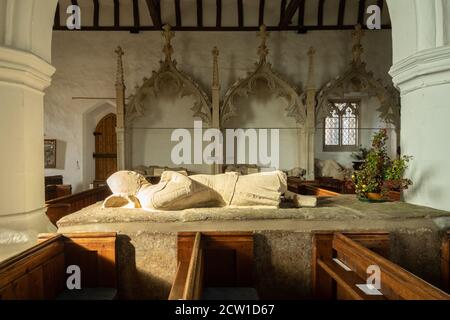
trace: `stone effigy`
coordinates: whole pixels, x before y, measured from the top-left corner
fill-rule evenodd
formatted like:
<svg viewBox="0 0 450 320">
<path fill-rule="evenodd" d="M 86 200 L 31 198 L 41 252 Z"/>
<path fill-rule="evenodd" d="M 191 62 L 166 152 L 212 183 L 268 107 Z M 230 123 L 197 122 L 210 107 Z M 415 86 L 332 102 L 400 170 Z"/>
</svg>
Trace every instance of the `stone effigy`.
<svg viewBox="0 0 450 320">
<path fill-rule="evenodd" d="M 112 207 L 141 208 L 149 210 L 179 210 L 203 207 L 250 206 L 265 206 L 278 207 L 283 196 L 297 207 L 307 206 L 312 207 L 316 206 L 316 197 L 304 196 L 287 191 L 287 175 L 281 171 L 266 172 L 247 175 L 240 175 L 233 172 L 216 175 L 207 175 L 203 174 L 188 176 L 172 171 L 163 172 L 159 184 L 150 184 L 141 174 L 130 171 L 119 171 L 110 177 L 107 182 L 113 194 L 102 203 L 104 208 Z"/>
</svg>

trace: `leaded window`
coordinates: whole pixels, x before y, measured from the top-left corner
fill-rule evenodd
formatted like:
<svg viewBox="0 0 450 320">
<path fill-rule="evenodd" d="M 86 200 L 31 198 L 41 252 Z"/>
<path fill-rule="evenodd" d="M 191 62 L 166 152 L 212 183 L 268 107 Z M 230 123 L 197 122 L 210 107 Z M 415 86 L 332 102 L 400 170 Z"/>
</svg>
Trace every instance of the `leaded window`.
<svg viewBox="0 0 450 320">
<path fill-rule="evenodd" d="M 357 150 L 359 143 L 359 117 L 360 101 L 329 101 L 328 108 L 328 115 L 324 121 L 324 151 L 352 151 Z"/>
</svg>

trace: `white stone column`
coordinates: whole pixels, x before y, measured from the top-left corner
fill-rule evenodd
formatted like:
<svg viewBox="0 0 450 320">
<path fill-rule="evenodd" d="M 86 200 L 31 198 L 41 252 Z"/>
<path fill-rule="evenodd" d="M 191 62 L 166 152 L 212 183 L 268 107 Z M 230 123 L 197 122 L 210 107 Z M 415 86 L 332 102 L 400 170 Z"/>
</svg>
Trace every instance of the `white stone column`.
<svg viewBox="0 0 450 320">
<path fill-rule="evenodd" d="M 25 230 L 29 229 L 42 232 L 51 230 L 49 221 L 45 215 L 44 202 L 44 183 L 43 110 L 44 89 L 50 85 L 51 77 L 56 70 L 45 61 L 31 53 L 4 47 L 0 47 L 0 145 L 1 149 L 0 166 L 0 228 L 4 228 L 16 230 Z"/>
<path fill-rule="evenodd" d="M 5 232 L 5 229 L 15 231 L 28 230 L 30 235 L 42 232 L 54 231 L 55 227 L 50 222 L 45 214 L 44 201 L 44 149 L 43 118 L 44 90 L 50 85 L 51 77 L 56 70 L 49 64 L 51 60 L 51 50 L 52 28 L 57 0 L 3 0 L 0 5 L 0 92 L 0 232 Z M 0 258 L 9 249 L 0 247 Z"/>
<path fill-rule="evenodd" d="M 410 2 L 403 0 L 388 0 L 389 9 L 393 27 L 394 64 L 390 72 L 394 83 L 400 90 L 401 96 L 401 150 L 403 154 L 410 155 L 414 157 L 406 176 L 412 179 L 414 185 L 405 192 L 405 200 L 411 203 L 428 206 L 445 210 L 450 210 L 450 193 L 449 188 L 450 172 L 450 46 L 447 37 L 448 32 L 447 27 L 450 20 L 450 12 L 447 8 L 450 4 L 450 0 L 422 1 L 415 1 L 413 6 L 407 6 Z"/>
</svg>

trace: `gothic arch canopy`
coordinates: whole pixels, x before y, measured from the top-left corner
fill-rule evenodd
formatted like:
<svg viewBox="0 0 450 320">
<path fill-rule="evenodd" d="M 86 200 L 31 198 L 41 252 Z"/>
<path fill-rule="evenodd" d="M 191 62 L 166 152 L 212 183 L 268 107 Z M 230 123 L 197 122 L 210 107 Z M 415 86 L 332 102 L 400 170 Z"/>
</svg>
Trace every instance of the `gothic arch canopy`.
<svg viewBox="0 0 450 320">
<path fill-rule="evenodd" d="M 171 30 L 169 25 L 165 25 L 163 35 L 166 41 L 163 51 L 165 54 L 165 60 L 160 62 L 160 69 L 152 72 L 151 78 L 144 78 L 141 86 L 136 88 L 135 93 L 130 96 L 128 104 L 126 106 L 126 124 L 129 125 L 133 122 L 133 120 L 144 115 L 145 108 L 144 107 L 145 102 L 148 97 L 157 97 L 164 91 L 168 91 L 171 96 L 180 98 L 188 96 L 192 97 L 194 102 L 191 108 L 194 117 L 198 117 L 207 124 L 211 123 L 210 101 L 206 94 L 194 80 L 185 73 L 177 68 L 177 64 L 176 60 L 172 59 L 173 49 L 171 45 L 171 39 L 175 36 Z"/>
<path fill-rule="evenodd" d="M 344 98 L 351 94 L 363 94 L 369 97 L 375 97 L 380 101 L 380 106 L 377 110 L 381 120 L 388 124 L 394 125 L 397 130 L 400 126 L 400 98 L 396 89 L 392 86 L 385 86 L 380 79 L 375 79 L 373 73 L 366 70 L 366 63 L 361 60 L 361 55 L 363 51 L 361 44 L 362 31 L 360 26 L 357 26 L 356 30 L 353 35 L 354 40 L 353 53 L 353 59 L 348 70 L 341 76 L 339 76 L 326 84 L 319 92 L 317 97 L 318 103 L 317 102 L 316 118 L 317 126 L 329 115 L 328 100 L 331 98 Z"/>
<path fill-rule="evenodd" d="M 275 94 L 276 97 L 284 97 L 288 103 L 286 110 L 288 117 L 293 117 L 299 125 L 303 125 L 306 120 L 306 109 L 301 97 L 297 92 L 295 88 L 290 85 L 279 75 L 273 71 L 271 64 L 267 62 L 266 58 L 268 54 L 268 49 L 266 46 L 267 35 L 265 26 L 261 26 L 261 30 L 259 34 L 261 38 L 262 43 L 258 49 L 258 53 L 260 58 L 256 65 L 255 71 L 249 72 L 246 78 L 240 79 L 232 85 L 225 95 L 223 103 L 220 109 L 220 122 L 223 127 L 228 120 L 239 115 L 239 110 L 235 104 L 236 97 L 247 97 L 256 90 L 257 82 L 264 81 L 267 85 L 269 92 Z"/>
</svg>

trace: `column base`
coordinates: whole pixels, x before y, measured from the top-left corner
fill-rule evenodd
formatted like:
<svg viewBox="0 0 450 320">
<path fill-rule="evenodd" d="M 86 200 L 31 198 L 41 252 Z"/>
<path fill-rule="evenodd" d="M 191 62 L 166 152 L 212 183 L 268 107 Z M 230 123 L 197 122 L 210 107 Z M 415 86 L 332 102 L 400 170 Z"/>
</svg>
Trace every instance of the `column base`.
<svg viewBox="0 0 450 320">
<path fill-rule="evenodd" d="M 29 248 L 37 243 L 39 233 L 50 233 L 55 232 L 58 230 L 49 220 L 45 213 L 46 209 L 42 208 L 31 212 L 0 216 L 0 261 Z"/>
</svg>

